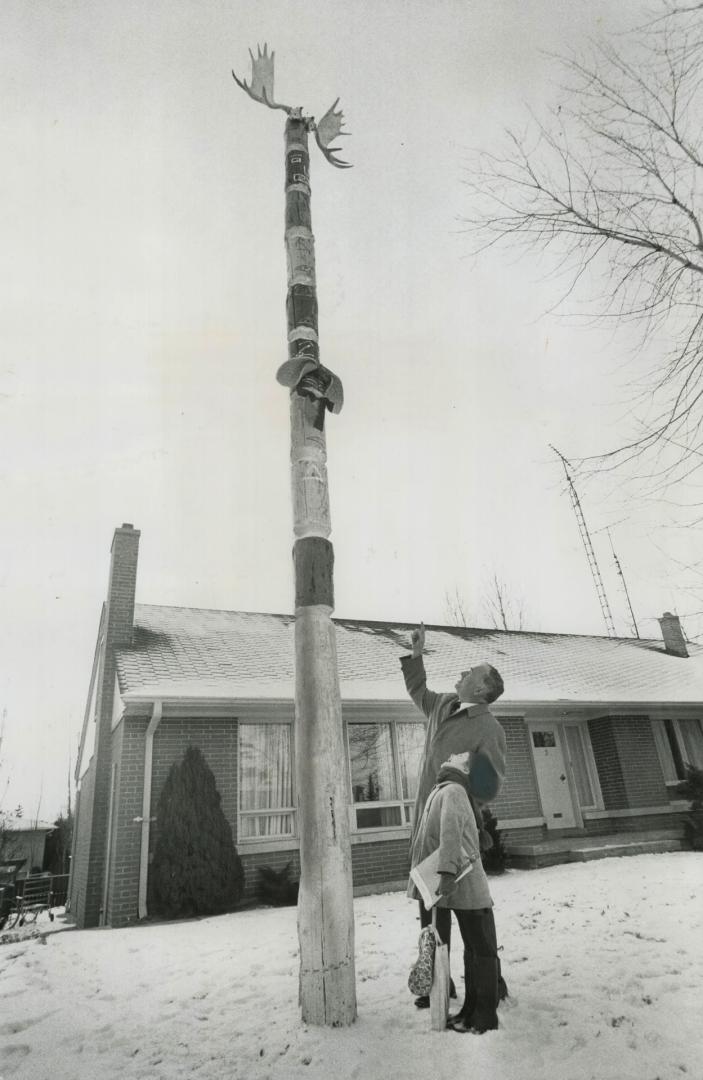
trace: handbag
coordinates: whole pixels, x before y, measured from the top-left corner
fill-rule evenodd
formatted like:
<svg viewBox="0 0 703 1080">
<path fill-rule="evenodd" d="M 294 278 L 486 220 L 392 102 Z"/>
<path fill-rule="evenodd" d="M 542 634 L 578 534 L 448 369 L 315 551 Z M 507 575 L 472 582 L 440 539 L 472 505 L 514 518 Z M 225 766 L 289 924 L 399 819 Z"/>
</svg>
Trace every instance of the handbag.
<svg viewBox="0 0 703 1080">
<path fill-rule="evenodd" d="M 429 995 L 430 999 L 430 1010 L 431 1030 L 442 1031 L 446 1029 L 449 1010 L 450 990 L 450 963 L 448 946 L 442 942 L 436 930 L 436 909 L 433 909 L 432 928 L 435 939 L 434 959 L 432 981 Z"/>
<path fill-rule="evenodd" d="M 408 988 L 415 996 L 429 996 L 432 987 L 435 952 L 437 945 L 437 938 L 434 926 L 427 926 L 421 932 L 419 939 L 419 955 L 412 967 L 408 979 Z M 433 924 L 435 919 L 435 914 L 433 910 Z"/>
</svg>

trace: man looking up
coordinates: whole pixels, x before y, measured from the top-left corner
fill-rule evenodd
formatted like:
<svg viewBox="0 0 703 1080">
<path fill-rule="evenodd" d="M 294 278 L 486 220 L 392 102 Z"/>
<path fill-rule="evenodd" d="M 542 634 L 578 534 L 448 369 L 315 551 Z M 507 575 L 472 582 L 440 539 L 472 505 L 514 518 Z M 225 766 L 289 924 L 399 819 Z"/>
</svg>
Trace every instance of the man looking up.
<svg viewBox="0 0 703 1080">
<path fill-rule="evenodd" d="M 415 704 L 428 719 L 425 743 L 419 774 L 411 841 L 412 850 L 427 798 L 434 784 L 441 765 L 453 755 L 470 752 L 469 775 L 469 791 L 475 807 L 479 832 L 482 826 L 480 805 L 493 800 L 500 791 L 505 775 L 506 742 L 504 730 L 487 707 L 504 692 L 503 681 L 498 671 L 489 663 L 482 663 L 462 672 L 457 680 L 454 693 L 437 693 L 427 689 L 423 655 L 425 644 L 425 629 L 422 623 L 411 635 L 412 653 L 400 658 L 407 691 Z M 437 909 L 437 931 L 444 942 L 449 946 L 451 934 L 451 914 L 449 909 Z M 431 917 L 420 901 L 420 920 L 423 927 L 429 924 Z M 429 999 L 419 998 L 415 1002 L 420 1008 L 429 1006 Z M 500 998 L 507 996 L 507 989 L 501 977 L 500 982 Z"/>
<path fill-rule="evenodd" d="M 491 801 L 498 795 L 505 775 L 506 740 L 503 729 L 487 707 L 504 692 L 503 680 L 497 670 L 488 663 L 482 663 L 461 673 L 455 685 L 455 693 L 435 693 L 427 688 L 423 656 L 425 641 L 425 629 L 423 624 L 412 632 L 412 654 L 403 656 L 400 660 L 407 690 L 413 701 L 428 719 L 425 745 L 420 770 L 413 824 L 413 840 L 428 795 L 441 765 L 452 754 L 471 752 L 471 785 L 473 798 L 479 803 Z"/>
</svg>

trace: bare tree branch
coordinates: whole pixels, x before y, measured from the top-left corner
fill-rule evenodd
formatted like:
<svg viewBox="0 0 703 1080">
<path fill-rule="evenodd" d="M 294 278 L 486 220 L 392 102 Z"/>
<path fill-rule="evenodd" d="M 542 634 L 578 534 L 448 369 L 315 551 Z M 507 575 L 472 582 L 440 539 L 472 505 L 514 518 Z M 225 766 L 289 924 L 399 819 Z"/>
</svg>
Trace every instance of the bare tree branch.
<svg viewBox="0 0 703 1080">
<path fill-rule="evenodd" d="M 457 586 L 455 587 L 453 595 L 447 590 L 445 594 L 445 616 L 448 620 L 448 624 L 461 627 L 467 627 L 472 625 L 473 621 L 469 613 L 468 607 Z"/>
<path fill-rule="evenodd" d="M 456 586 L 452 595 L 448 590 L 445 595 L 445 605 L 446 615 L 449 624 L 464 627 L 479 625 L 485 625 L 485 619 L 493 628 L 505 630 L 524 630 L 526 617 L 523 601 L 506 583 L 494 569 L 490 574 L 482 599 L 483 619 L 477 619 L 472 614 L 458 587 Z"/>
<path fill-rule="evenodd" d="M 621 323 L 639 323 L 642 344 L 667 335 L 672 344 L 635 400 L 643 433 L 589 459 L 595 467 L 617 468 L 657 453 L 664 442 L 679 449 L 667 457 L 670 480 L 679 475 L 682 462 L 703 470 L 703 463 L 692 451 L 703 434 L 703 123 L 703 4 L 683 5 L 667 2 L 648 26 L 632 32 L 618 48 L 605 41 L 593 47 L 591 56 L 560 59 L 564 76 L 562 105 L 544 119 L 533 117 L 528 133 L 507 132 L 505 153 L 478 152 L 466 177 L 473 210 L 463 220 L 476 254 L 503 241 L 520 244 L 528 250 L 552 253 L 558 260 L 558 272 L 568 271 L 571 282 L 561 302 L 594 282 L 602 284 L 586 301 L 594 314 Z"/>
<path fill-rule="evenodd" d="M 493 627 L 498 629 L 509 630 L 523 630 L 525 625 L 525 611 L 522 602 L 511 590 L 503 579 L 494 571 L 489 582 L 484 599 L 484 607 Z"/>
</svg>

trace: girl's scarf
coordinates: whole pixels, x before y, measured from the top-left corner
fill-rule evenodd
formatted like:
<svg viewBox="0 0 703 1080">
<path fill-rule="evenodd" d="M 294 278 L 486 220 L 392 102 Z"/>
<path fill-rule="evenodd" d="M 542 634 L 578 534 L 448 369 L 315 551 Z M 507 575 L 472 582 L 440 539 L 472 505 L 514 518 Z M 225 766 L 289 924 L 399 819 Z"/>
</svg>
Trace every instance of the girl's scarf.
<svg viewBox="0 0 703 1080">
<path fill-rule="evenodd" d="M 454 782 L 460 784 L 471 798 L 470 781 L 469 775 L 460 769 L 445 765 L 440 768 L 437 777 L 437 783 Z"/>
</svg>

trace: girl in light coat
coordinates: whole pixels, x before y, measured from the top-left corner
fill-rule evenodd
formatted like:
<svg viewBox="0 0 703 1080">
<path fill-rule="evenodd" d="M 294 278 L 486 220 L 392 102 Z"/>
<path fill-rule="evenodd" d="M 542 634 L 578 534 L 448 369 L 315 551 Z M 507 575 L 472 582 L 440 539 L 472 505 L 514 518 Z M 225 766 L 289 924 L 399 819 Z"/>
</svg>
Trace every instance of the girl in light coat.
<svg viewBox="0 0 703 1080">
<path fill-rule="evenodd" d="M 451 756 L 440 768 L 435 786 L 430 793 L 413 845 L 411 863 L 413 867 L 439 848 L 440 898 L 436 906 L 453 910 L 458 923 L 464 944 L 465 1000 L 461 1010 L 449 1019 L 448 1025 L 454 1032 L 479 1034 L 498 1028 L 497 1009 L 499 997 L 499 967 L 491 896 L 486 876 L 481 863 L 478 830 L 469 798 L 470 770 L 477 765 L 469 752 Z M 407 894 L 414 899 L 421 899 L 411 878 Z M 471 871 L 457 879 L 470 863 Z"/>
</svg>

